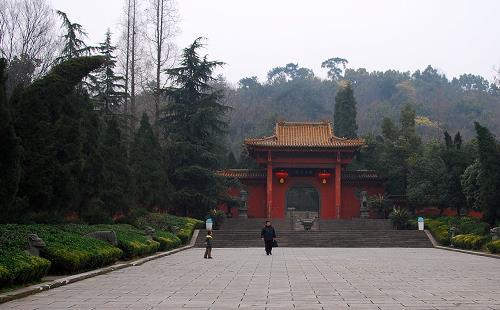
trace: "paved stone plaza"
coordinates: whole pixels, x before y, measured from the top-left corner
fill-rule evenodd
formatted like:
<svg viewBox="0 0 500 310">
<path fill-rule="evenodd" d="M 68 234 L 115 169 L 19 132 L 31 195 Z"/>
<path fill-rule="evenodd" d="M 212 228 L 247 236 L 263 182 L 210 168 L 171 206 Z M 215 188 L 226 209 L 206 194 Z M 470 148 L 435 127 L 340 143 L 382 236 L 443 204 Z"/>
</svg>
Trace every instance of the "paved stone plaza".
<svg viewBox="0 0 500 310">
<path fill-rule="evenodd" d="M 266 256 L 263 249 L 252 248 L 248 249 L 214 249 L 214 260 L 202 260 L 203 249 L 191 249 L 138 266 L 124 269 L 0 305 L 0 309 L 169 309 L 189 308 L 196 309 L 398 309 L 500 309 L 500 260 L 496 259 L 434 249 L 368 248 L 276 248 L 273 256 Z"/>
</svg>

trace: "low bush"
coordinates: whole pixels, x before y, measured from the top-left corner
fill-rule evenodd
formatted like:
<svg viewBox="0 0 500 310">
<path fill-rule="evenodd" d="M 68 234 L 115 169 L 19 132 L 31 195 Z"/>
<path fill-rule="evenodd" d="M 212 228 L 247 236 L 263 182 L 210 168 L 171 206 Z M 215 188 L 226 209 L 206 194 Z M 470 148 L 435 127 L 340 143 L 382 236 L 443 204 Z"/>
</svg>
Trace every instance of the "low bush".
<svg viewBox="0 0 500 310">
<path fill-rule="evenodd" d="M 39 257 L 33 256 L 20 249 L 11 248 L 9 249 L 2 249 L 0 256 L 0 288 L 8 286 L 35 282 L 39 282 L 48 273 L 51 263 L 49 260 Z"/>
<path fill-rule="evenodd" d="M 451 240 L 451 244 L 456 247 L 464 249 L 479 250 L 486 244 L 489 239 L 487 236 L 483 236 L 474 234 L 464 234 L 462 235 L 458 235 L 452 238 Z"/>
<path fill-rule="evenodd" d="M 450 239 L 451 237 L 449 231 L 451 227 L 455 227 L 455 235 L 462 234 L 460 235 L 468 234 L 483 235 L 487 234 L 489 225 L 486 223 L 482 222 L 478 219 L 470 217 L 439 217 L 432 219 L 426 219 L 425 222 L 426 227 L 428 228 L 439 243 L 443 245 L 450 245 L 451 240 Z"/>
<path fill-rule="evenodd" d="M 402 209 L 396 210 L 398 209 L 394 210 L 393 210 L 389 216 L 389 217 L 394 228 L 400 230 L 409 228 L 408 227 L 410 218 L 407 210 L 406 209 Z"/>
<path fill-rule="evenodd" d="M 178 238 L 180 239 L 183 244 L 188 243 L 193 233 L 194 229 L 203 228 L 204 226 L 204 222 L 196 219 L 185 217 L 179 217 L 167 214 L 154 213 L 150 213 L 138 218 L 136 221 L 135 226 L 143 229 L 148 226 L 152 227 L 158 231 L 162 231 L 175 233 Z"/>
<path fill-rule="evenodd" d="M 118 242 L 118 246 L 123 252 L 123 259 L 129 259 L 152 254 L 158 251 L 160 247 L 159 243 L 153 240 L 148 239 L 144 232 L 130 225 L 126 224 L 104 225 L 83 225 L 69 224 L 63 226 L 63 229 L 83 235 L 91 232 L 100 231 L 108 231 L 112 230 L 116 232 Z"/>
<path fill-rule="evenodd" d="M 181 241 L 177 236 L 172 233 L 159 230 L 156 230 L 156 236 L 152 239 L 154 240 L 158 242 L 159 242 L 160 246 L 159 250 L 162 251 L 167 251 L 176 248 L 181 245 Z"/>
<path fill-rule="evenodd" d="M 500 253 L 500 240 L 496 240 L 489 242 L 486 244 L 486 248 L 487 248 L 489 252 L 496 254 L 496 253 Z"/>
<path fill-rule="evenodd" d="M 203 221 L 195 220 L 197 219 L 188 218 L 187 222 L 186 223 L 176 234 L 182 242 L 184 244 L 188 243 L 195 229 L 196 229 L 202 225 L 203 225 Z"/>
<path fill-rule="evenodd" d="M 23 283 L 27 281 L 36 281 L 34 279 L 43 277 L 45 268 L 53 274 L 64 274 L 97 268 L 106 265 L 114 263 L 122 254 L 121 250 L 106 243 L 95 239 L 84 237 L 78 234 L 64 230 L 60 226 L 37 224 L 39 225 L 25 225 L 8 224 L 4 225 L 0 225 L 0 234 L 1 238 L 0 243 L 2 247 L 2 260 L 1 264 L 10 272 L 18 270 L 21 274 L 17 276 L 11 276 L 10 284 Z M 40 254 L 42 258 L 38 258 L 31 256 L 24 252 L 27 244 L 27 235 L 31 233 L 35 233 L 45 242 L 46 246 L 42 249 Z M 49 261 L 50 270 L 46 268 L 47 264 L 46 260 Z M 33 268 L 26 268 L 31 265 Z"/>
</svg>

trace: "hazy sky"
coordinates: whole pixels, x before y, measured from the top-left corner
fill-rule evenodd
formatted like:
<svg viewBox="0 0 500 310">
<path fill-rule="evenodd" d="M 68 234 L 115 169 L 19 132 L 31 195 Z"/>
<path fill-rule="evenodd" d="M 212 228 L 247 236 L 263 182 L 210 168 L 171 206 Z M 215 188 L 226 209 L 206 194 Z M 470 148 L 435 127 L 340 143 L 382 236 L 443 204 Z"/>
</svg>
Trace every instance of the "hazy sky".
<svg viewBox="0 0 500 310">
<path fill-rule="evenodd" d="M 263 81 L 269 69 L 291 62 L 313 69 L 316 75 L 327 76 L 320 66 L 322 61 L 331 57 L 342 57 L 348 59 L 350 68 L 363 67 L 370 71 L 391 69 L 408 70 L 424 69 L 429 63 L 450 77 L 466 73 L 480 74 L 492 81 L 495 74 L 494 68 L 500 68 L 500 47 L 498 16 L 500 1 L 496 0 L 352 0 L 348 1 L 324 0 L 177 0 L 181 20 L 179 27 L 181 31 L 176 40 L 179 47 L 185 47 L 200 35 L 207 38 L 207 52 L 211 59 L 226 62 L 222 72 L 230 81 L 236 82 L 243 77 L 256 75 Z M 90 41 L 99 42 L 109 26 L 114 33 L 119 32 L 118 23 L 126 0 L 49 0 L 55 8 L 66 12 L 72 21 L 82 24 L 89 34 Z"/>
</svg>

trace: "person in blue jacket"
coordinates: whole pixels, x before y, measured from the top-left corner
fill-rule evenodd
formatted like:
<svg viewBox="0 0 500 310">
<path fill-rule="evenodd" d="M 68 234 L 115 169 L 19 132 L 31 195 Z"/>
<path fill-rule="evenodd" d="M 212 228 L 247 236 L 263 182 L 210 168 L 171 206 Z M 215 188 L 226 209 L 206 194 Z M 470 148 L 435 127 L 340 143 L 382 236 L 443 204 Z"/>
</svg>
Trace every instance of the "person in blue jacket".
<svg viewBox="0 0 500 310">
<path fill-rule="evenodd" d="M 265 223 L 265 227 L 262 229 L 261 234 L 261 238 L 264 240 L 265 246 L 266 255 L 272 255 L 273 242 L 276 237 L 275 229 L 272 226 L 270 221 L 266 221 Z"/>
</svg>

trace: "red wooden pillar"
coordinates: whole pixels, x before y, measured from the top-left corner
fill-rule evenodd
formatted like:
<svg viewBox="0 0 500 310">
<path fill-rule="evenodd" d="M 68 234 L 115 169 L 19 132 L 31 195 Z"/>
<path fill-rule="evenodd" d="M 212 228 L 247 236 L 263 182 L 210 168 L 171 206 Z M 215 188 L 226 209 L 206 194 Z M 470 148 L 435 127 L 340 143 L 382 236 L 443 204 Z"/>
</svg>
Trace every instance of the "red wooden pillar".
<svg viewBox="0 0 500 310">
<path fill-rule="evenodd" d="M 341 165 L 340 152 L 337 152 L 337 159 L 335 169 L 335 205 L 337 217 L 337 219 L 340 219 L 341 199 Z"/>
<path fill-rule="evenodd" d="M 271 152 L 269 151 L 268 150 L 267 170 L 267 218 L 269 219 L 271 218 L 272 198 L 273 197 L 272 192 L 273 175 L 272 164 Z"/>
</svg>

